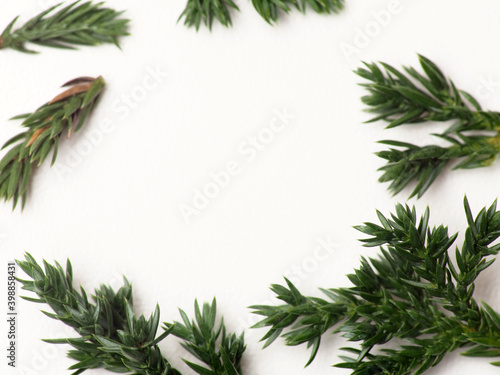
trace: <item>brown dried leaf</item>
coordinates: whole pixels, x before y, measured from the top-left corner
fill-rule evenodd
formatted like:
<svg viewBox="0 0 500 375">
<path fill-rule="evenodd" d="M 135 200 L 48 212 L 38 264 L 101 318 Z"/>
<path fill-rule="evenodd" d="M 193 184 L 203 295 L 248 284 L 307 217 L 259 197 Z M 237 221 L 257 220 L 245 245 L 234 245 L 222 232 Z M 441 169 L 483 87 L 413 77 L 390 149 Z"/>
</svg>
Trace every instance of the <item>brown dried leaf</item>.
<svg viewBox="0 0 500 375">
<path fill-rule="evenodd" d="M 61 86 L 64 87 L 71 86 L 84 83 L 92 83 L 95 79 L 96 78 L 83 76 L 84 77 L 79 77 L 71 80 L 67 82 L 63 85 Z"/>
<path fill-rule="evenodd" d="M 78 94 L 87 92 L 90 88 L 91 87 L 91 83 L 87 83 L 87 84 L 78 85 L 70 88 L 62 93 L 58 95 L 49 102 L 49 104 L 52 104 L 66 99 L 70 97 Z"/>
<path fill-rule="evenodd" d="M 26 146 L 27 147 L 31 146 L 42 133 L 49 129 L 49 127 L 43 127 L 45 128 L 40 128 L 36 130 L 35 131 L 29 140 Z"/>
</svg>

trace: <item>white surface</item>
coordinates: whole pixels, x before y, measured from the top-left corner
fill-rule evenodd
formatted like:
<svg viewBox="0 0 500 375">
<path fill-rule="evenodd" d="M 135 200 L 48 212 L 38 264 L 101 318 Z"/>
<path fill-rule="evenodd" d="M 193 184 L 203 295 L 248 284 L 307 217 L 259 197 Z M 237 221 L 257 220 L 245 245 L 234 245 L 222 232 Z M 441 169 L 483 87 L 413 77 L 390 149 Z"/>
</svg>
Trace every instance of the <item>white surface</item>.
<svg viewBox="0 0 500 375">
<path fill-rule="evenodd" d="M 137 310 L 148 315 L 159 301 L 164 322 L 178 319 L 177 306 L 191 313 L 194 299 L 208 300 L 217 295 L 219 309 L 231 329 L 240 330 L 255 321 L 245 306 L 270 300 L 268 285 L 300 269 L 299 287 L 306 294 L 317 294 L 316 287 L 350 285 L 344 275 L 358 265 L 359 256 L 377 254 L 360 246 L 353 225 L 376 220 L 375 209 L 388 213 L 399 199 L 403 201 L 407 195 L 391 198 L 384 185 L 376 183 L 382 162 L 372 153 L 382 148 L 374 141 L 387 138 L 420 142 L 433 127 L 425 126 L 384 131 L 381 123 L 365 125 L 359 78 L 351 72 L 362 60 L 417 65 L 417 51 L 434 60 L 463 89 L 479 94 L 485 107 L 499 110 L 500 89 L 492 85 L 490 94 L 484 87 L 484 80 L 500 81 L 499 2 L 491 0 L 471 5 L 470 0 L 400 1 L 400 11 L 348 60 L 340 46 L 353 43 L 359 29 L 374 27 L 375 13 L 388 8 L 388 0 L 348 1 L 346 11 L 336 16 L 301 15 L 296 11 L 273 28 L 266 25 L 245 0 L 237 1 L 242 11 L 234 16 L 234 27 L 228 30 L 216 25 L 211 34 L 203 28 L 198 32 L 175 23 L 185 4 L 184 0 L 154 1 L 108 0 L 108 5 L 128 11 L 132 36 L 122 39 L 123 52 L 112 46 L 85 48 L 78 52 L 43 49 L 37 57 L 2 50 L 0 64 L 1 141 L 20 131 L 17 123 L 6 121 L 12 116 L 32 110 L 56 94 L 61 83 L 80 75 L 104 76 L 109 86 L 87 127 L 62 145 L 55 168 L 42 167 L 33 180 L 31 193 L 25 211 L 11 212 L 11 204 L 0 205 L 0 274 L 5 276 L 6 261 L 30 252 L 39 260 L 72 260 L 76 279 L 89 289 L 107 282 L 119 287 L 121 273 L 134 283 Z M 465 227 L 461 198 L 467 193 L 475 212 L 498 196 L 499 164 L 487 169 L 445 173 L 420 201 L 409 201 L 421 211 L 430 204 L 433 224 L 447 223 L 453 233 Z M 308 369 L 302 369 L 309 355 L 304 348 L 285 348 L 280 342 L 262 352 L 257 341 L 265 331 L 247 331 L 245 374 L 346 374 L 350 372 L 331 368 L 344 341 L 338 337 L 325 339 L 316 361 Z M 20 302 L 19 370 L 15 374 L 63 374 L 72 362 L 64 357 L 65 347 L 52 347 L 39 339 L 67 335 L 61 325 L 42 316 L 37 305 Z M 201 189 L 232 160 L 239 164 L 240 172 L 188 225 L 179 211 L 179 204 L 190 204 L 195 189 Z M 241 144 L 268 127 L 276 111 L 285 109 L 296 116 L 250 163 L 240 151 Z M 454 353 L 428 374 L 483 372 L 490 375 L 498 371 L 485 360 L 463 358 Z M 18 13 L 23 21 L 45 8 L 50 1 L 4 0 L 0 6 L 0 25 L 5 25 Z M 496 264 L 477 282 L 477 296 L 500 309 L 498 274 L 500 264 Z M 336 243 L 333 253 L 316 266 L 311 261 L 320 238 Z M 182 353 L 174 339 L 161 344 L 168 358 Z M 128 112 L 123 109 L 125 96 L 136 95 L 146 93 Z M 161 70 L 157 84 L 149 78 L 151 70 Z M 178 358 L 171 361 L 182 370 L 186 368 Z M 1 319 L 0 336 L 4 341 L 5 323 Z M 90 135 L 98 138 L 86 151 Z"/>
</svg>

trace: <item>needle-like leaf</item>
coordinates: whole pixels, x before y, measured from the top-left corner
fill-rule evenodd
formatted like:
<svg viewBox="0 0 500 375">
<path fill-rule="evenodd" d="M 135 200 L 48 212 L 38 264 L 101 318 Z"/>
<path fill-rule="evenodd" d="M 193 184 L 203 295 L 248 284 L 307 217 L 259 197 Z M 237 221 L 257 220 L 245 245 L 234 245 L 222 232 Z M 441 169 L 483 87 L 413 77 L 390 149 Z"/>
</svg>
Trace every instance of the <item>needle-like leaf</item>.
<svg viewBox="0 0 500 375">
<path fill-rule="evenodd" d="M 419 56 L 421 66 L 425 74 L 419 73 L 416 69 L 408 67 L 400 71 L 385 63 L 378 65 L 365 63 L 365 68 L 359 68 L 355 73 L 369 82 L 360 84 L 369 94 L 361 99 L 368 107 L 367 111 L 376 115 L 370 122 L 382 120 L 388 123 L 388 128 L 425 122 L 436 122 L 453 121 L 452 125 L 442 133 L 433 135 L 449 143 L 448 146 L 429 145 L 420 146 L 394 141 L 382 141 L 381 143 L 397 147 L 377 152 L 378 156 L 388 162 L 379 170 L 383 172 L 379 182 L 390 182 L 389 189 L 393 194 L 397 194 L 412 183 L 417 183 L 410 195 L 420 197 L 424 194 L 445 168 L 455 163 L 454 169 L 468 169 L 488 166 L 493 163 L 500 152 L 500 113 L 484 111 L 474 97 L 464 91 L 457 90 L 455 86 L 432 61 L 423 56 Z"/>
<path fill-rule="evenodd" d="M 24 119 L 22 126 L 27 129 L 4 143 L 3 148 L 11 147 L 0 161 L 0 197 L 6 201 L 13 200 L 14 209 L 21 198 L 22 202 L 23 208 L 27 198 L 29 182 L 35 167 L 40 166 L 53 149 L 52 165 L 56 161 L 58 143 L 65 130 L 71 135 L 72 124 L 84 115 L 90 113 L 94 107 L 106 83 L 102 77 L 94 78 L 84 77 L 84 82 L 80 81 L 39 108 L 35 112 L 16 117 L 13 119 Z"/>
<path fill-rule="evenodd" d="M 68 259 L 65 271 L 59 264 L 52 265 L 44 261 L 43 269 L 31 255 L 27 253 L 24 261 L 17 262 L 21 269 L 29 276 L 30 280 L 17 279 L 22 285 L 22 289 L 36 294 L 37 298 L 23 298 L 29 301 L 49 304 L 54 312 L 45 314 L 66 324 L 74 329 L 80 337 L 43 340 L 52 344 L 69 344 L 74 348 L 68 352 L 68 357 L 78 362 L 69 367 L 78 374 L 86 370 L 100 368 L 116 373 L 124 373 L 138 375 L 181 375 L 162 354 L 158 344 L 171 334 L 180 337 L 184 341 L 182 346 L 207 366 L 207 367 L 185 361 L 196 373 L 203 375 L 242 375 L 241 362 L 245 347 L 243 335 L 227 334 L 224 322 L 215 325 L 217 312 L 215 298 L 212 304 L 204 304 L 202 310 L 196 302 L 195 313 L 196 319 L 190 323 L 185 313 L 181 309 L 181 315 L 186 325 L 179 323 L 165 323 L 164 332 L 157 336 L 160 319 L 160 310 L 158 306 L 148 320 L 143 316 L 136 316 L 133 310 L 132 287 L 125 278 L 123 286 L 116 292 L 110 287 L 103 285 L 95 291 L 91 301 L 82 287 L 79 293 L 73 286 L 72 266 Z"/>
<path fill-rule="evenodd" d="M 202 23 L 211 30 L 214 19 L 217 19 L 223 26 L 228 27 L 232 25 L 231 14 L 231 10 L 239 11 L 239 9 L 232 0 L 188 0 L 186 7 L 179 18 L 180 21 L 184 17 L 184 24 L 189 27 L 194 26 L 197 31 Z"/>
<path fill-rule="evenodd" d="M 17 17 L 8 25 L 0 36 L 0 48 L 11 48 L 18 51 L 28 53 L 36 53 L 25 46 L 27 42 L 49 47 L 68 49 L 73 49 L 79 45 L 97 45 L 105 43 L 112 43 L 118 45 L 118 37 L 129 35 L 127 29 L 129 20 L 120 18 L 122 13 L 109 8 L 103 7 L 103 3 L 94 4 L 90 1 L 86 2 L 80 0 L 61 8 L 62 3 L 48 9 L 34 17 L 18 29 L 12 29 L 18 18 Z"/>
<path fill-rule="evenodd" d="M 281 13 L 288 13 L 294 8 L 304 13 L 308 7 L 317 13 L 324 14 L 339 13 L 344 7 L 344 0 L 252 0 L 253 7 L 263 19 L 271 25 L 277 23 Z M 198 30 L 202 23 L 211 30 L 215 18 L 224 26 L 228 27 L 232 25 L 231 14 L 232 11 L 239 11 L 238 6 L 231 0 L 188 0 L 186 7 L 178 20 L 184 18 L 186 26 L 190 27 L 194 26 Z"/>
<path fill-rule="evenodd" d="M 335 326 L 334 333 L 339 333 L 349 340 L 360 343 L 357 348 L 342 348 L 355 357 L 342 356 L 336 367 L 350 369 L 354 375 L 371 374 L 420 374 L 439 363 L 447 353 L 463 347 L 469 348 L 463 355 L 479 357 L 500 357 L 500 315 L 487 304 L 480 305 L 473 297 L 475 287 L 474 282 L 481 272 L 493 263 L 485 258 L 498 253 L 500 246 L 494 244 L 500 236 L 500 211 L 496 211 L 496 202 L 473 217 L 466 198 L 464 202 L 468 224 L 462 249 L 449 251 L 458 236 L 449 234 L 445 226 L 430 228 L 428 209 L 419 221 L 414 208 L 398 205 L 395 213 L 389 216 L 378 214 L 381 225 L 367 223 L 356 228 L 370 237 L 362 240 L 367 246 L 382 246 L 380 258 L 361 259 L 361 267 L 348 276 L 353 287 L 322 290 L 327 299 L 302 296 L 288 280 L 286 286 L 275 285 L 271 287 L 277 298 L 286 303 L 278 306 L 251 306 L 255 313 L 264 317 L 254 328 L 269 327 L 264 340 L 282 335 L 287 345 L 300 345 L 305 343 L 313 349 L 308 365 L 317 353 L 321 337 Z M 458 271 L 453 265 L 451 257 L 455 254 Z"/>
</svg>

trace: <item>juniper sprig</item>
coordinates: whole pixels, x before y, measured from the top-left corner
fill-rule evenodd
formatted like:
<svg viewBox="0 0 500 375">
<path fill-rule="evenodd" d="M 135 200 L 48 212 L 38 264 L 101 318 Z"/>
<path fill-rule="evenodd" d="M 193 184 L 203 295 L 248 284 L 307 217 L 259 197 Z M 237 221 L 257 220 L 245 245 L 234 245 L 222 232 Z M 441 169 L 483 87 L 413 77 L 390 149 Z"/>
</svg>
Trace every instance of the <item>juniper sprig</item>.
<svg viewBox="0 0 500 375">
<path fill-rule="evenodd" d="M 418 220 L 415 209 L 400 205 L 396 205 L 396 213 L 387 218 L 377 211 L 380 224 L 366 223 L 355 228 L 370 237 L 360 240 L 368 247 L 382 246 L 380 258 L 362 258 L 360 268 L 347 276 L 354 285 L 350 288 L 322 289 L 327 299 L 303 296 L 292 283 L 286 280 L 287 286 L 273 285 L 271 289 L 285 304 L 278 306 L 253 306 L 254 312 L 265 317 L 255 328 L 270 327 L 264 338 L 266 347 L 282 335 L 287 345 L 300 345 L 305 343 L 313 349 L 308 364 L 315 358 L 323 335 L 332 328 L 350 341 L 360 343 L 357 347 L 342 348 L 354 357 L 344 356 L 336 366 L 352 370 L 352 374 L 386 374 L 411 375 L 422 374 L 429 368 L 438 364 L 446 354 L 460 348 L 468 348 L 462 355 L 474 357 L 500 357 L 500 315 L 485 303 L 478 304 L 474 298 L 474 283 L 479 274 L 494 262 L 487 257 L 498 254 L 500 244 L 493 244 L 500 236 L 500 214 L 494 202 L 488 209 L 483 208 L 474 219 L 466 198 L 464 204 L 468 224 L 462 249 L 450 250 L 458 235 L 449 235 L 446 226 L 429 228 L 429 210 Z M 500 367 L 500 361 L 491 363 Z"/>
<path fill-rule="evenodd" d="M 446 77 L 434 63 L 423 56 L 418 56 L 424 75 L 411 67 L 404 67 L 404 73 L 385 63 L 375 64 L 365 64 L 365 68 L 359 68 L 356 73 L 369 82 L 361 84 L 369 93 L 361 99 L 369 107 L 367 111 L 377 115 L 367 122 L 383 120 L 389 123 L 388 128 L 431 121 L 436 122 L 452 121 L 452 125 L 443 132 L 434 135 L 447 142 L 448 146 L 429 145 L 419 146 L 410 143 L 387 140 L 379 142 L 394 147 L 376 154 L 388 163 L 380 169 L 383 173 L 379 182 L 390 182 L 389 190 L 395 195 L 412 182 L 417 183 L 409 197 L 421 197 L 446 167 L 454 162 L 454 169 L 469 169 L 492 165 L 500 151 L 500 113 L 483 110 L 477 100 L 467 92 L 458 90 L 452 81 Z"/>
<path fill-rule="evenodd" d="M 344 7 L 344 0 L 252 0 L 253 7 L 265 21 L 271 25 L 277 23 L 281 13 L 287 14 L 295 8 L 304 14 L 309 6 L 315 13 L 324 14 L 339 13 Z M 239 11 L 238 6 L 231 0 L 188 0 L 186 7 L 178 20 L 184 18 L 186 26 L 190 27 L 195 26 L 197 31 L 202 23 L 211 30 L 215 18 L 224 26 L 227 27 L 232 26 L 231 11 Z"/>
<path fill-rule="evenodd" d="M 23 119 L 22 125 L 26 130 L 11 138 L 3 145 L 2 149 L 11 147 L 0 161 L 0 197 L 7 201 L 13 200 L 13 209 L 22 198 L 22 207 L 24 208 L 28 192 L 29 184 L 34 168 L 41 165 L 52 150 L 52 166 L 56 160 L 59 141 L 66 130 L 68 139 L 72 133 L 79 131 L 94 108 L 105 85 L 104 78 L 81 77 L 72 80 L 63 85 L 63 87 L 70 87 L 34 112 L 16 116 L 10 120 Z"/>
<path fill-rule="evenodd" d="M 281 13 L 287 14 L 294 8 L 303 13 L 306 13 L 307 6 L 317 13 L 324 14 L 339 13 L 344 7 L 344 0 L 252 0 L 252 3 L 255 9 L 266 22 L 272 25 L 278 21 Z"/>
<path fill-rule="evenodd" d="M 185 18 L 184 24 L 189 27 L 195 26 L 197 31 L 202 23 L 211 30 L 213 24 L 213 20 L 217 19 L 223 26 L 228 27 L 232 25 L 231 14 L 231 9 L 238 11 L 240 10 L 232 0 L 188 0 L 186 7 L 178 20 Z"/>
<path fill-rule="evenodd" d="M 217 314 L 216 300 L 214 299 L 211 305 L 206 302 L 201 310 L 198 303 L 199 302 L 195 301 L 195 320 L 190 321 L 187 315 L 183 310 L 179 309 L 183 322 L 166 323 L 165 330 L 170 331 L 175 336 L 184 340 L 181 346 L 208 367 L 204 367 L 192 362 L 185 360 L 186 364 L 197 373 L 201 375 L 210 374 L 220 374 L 235 375 L 242 374 L 241 365 L 242 356 L 246 348 L 244 341 L 244 335 L 237 336 L 233 333 L 228 335 L 223 320 L 216 327 L 216 318 Z"/>
<path fill-rule="evenodd" d="M 67 49 L 74 49 L 77 45 L 90 46 L 106 43 L 112 43 L 118 45 L 118 37 L 129 35 L 126 29 L 130 20 L 119 18 L 123 12 L 118 12 L 112 9 L 103 7 L 104 2 L 94 4 L 90 1 L 83 2 L 79 0 L 56 11 L 62 3 L 51 7 L 31 19 L 20 28 L 13 30 L 15 24 L 19 17 L 17 17 L 8 25 L 0 36 L 0 49 L 8 48 L 27 53 L 37 53 L 25 47 L 27 42 L 43 46 Z"/>
<path fill-rule="evenodd" d="M 101 285 L 90 298 L 84 288 L 76 289 L 73 285 L 73 276 L 72 265 L 68 259 L 65 271 L 60 264 L 51 265 L 44 260 L 42 268 L 31 255 L 27 253 L 24 261 L 16 261 L 22 269 L 32 280 L 17 279 L 22 283 L 22 289 L 36 294 L 35 298 L 23 296 L 22 298 L 32 302 L 48 304 L 53 312 L 42 311 L 48 317 L 58 320 L 74 329 L 80 337 L 43 340 L 53 344 L 69 344 L 73 349 L 68 351 L 68 357 L 76 361 L 70 368 L 74 375 L 80 374 L 86 370 L 100 368 L 117 373 L 128 373 L 136 375 L 181 375 L 162 354 L 158 344 L 172 333 L 184 340 L 183 346 L 209 368 L 185 361 L 199 375 L 241 375 L 241 359 L 245 348 L 242 336 L 237 337 L 233 334 L 227 335 L 223 321 L 215 330 L 216 312 L 216 302 L 204 304 L 202 309 L 195 303 L 196 322 L 190 322 L 185 313 L 180 309 L 184 325 L 177 323 L 165 323 L 163 334 L 157 334 L 160 321 L 160 310 L 158 306 L 148 320 L 143 315 L 137 317 L 133 310 L 133 297 L 131 284 L 124 277 L 124 285 L 116 292 L 109 286 Z"/>
</svg>

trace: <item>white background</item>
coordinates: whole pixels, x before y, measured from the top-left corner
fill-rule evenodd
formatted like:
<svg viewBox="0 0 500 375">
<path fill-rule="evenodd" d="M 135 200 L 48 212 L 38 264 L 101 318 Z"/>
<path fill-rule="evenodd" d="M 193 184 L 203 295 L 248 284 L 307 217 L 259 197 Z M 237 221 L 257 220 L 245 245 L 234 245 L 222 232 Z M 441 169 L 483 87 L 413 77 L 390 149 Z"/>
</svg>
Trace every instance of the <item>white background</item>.
<svg viewBox="0 0 500 375">
<path fill-rule="evenodd" d="M 237 1 L 242 11 L 233 17 L 234 27 L 228 30 L 216 25 L 211 33 L 203 27 L 198 33 L 175 22 L 185 6 L 184 0 L 156 1 L 108 0 L 107 5 L 126 10 L 131 21 L 131 36 L 121 40 L 122 51 L 111 45 L 68 52 L 36 47 L 42 53 L 34 56 L 10 51 L 0 51 L 0 138 L 2 142 L 19 131 L 19 123 L 6 121 L 13 116 L 33 110 L 60 92 L 59 85 L 79 75 L 104 76 L 108 84 L 99 106 L 83 131 L 62 143 L 57 163 L 51 170 L 46 164 L 34 175 L 26 209 L 12 212 L 10 203 L 0 206 L 0 274 L 6 279 L 6 262 L 29 251 L 39 260 L 72 260 L 76 281 L 90 290 L 102 283 L 120 287 L 122 273 L 134 284 L 136 311 L 149 315 L 158 301 L 162 310 L 162 322 L 178 319 L 177 306 L 192 314 L 194 298 L 205 301 L 217 295 L 219 310 L 231 329 L 240 331 L 256 321 L 247 308 L 250 304 L 275 302 L 268 290 L 270 283 L 282 282 L 282 275 L 293 277 L 304 294 L 319 295 L 317 287 L 349 286 L 345 275 L 358 265 L 360 255 L 375 256 L 378 249 L 363 249 L 357 241 L 361 236 L 351 226 L 376 220 L 375 208 L 389 214 L 397 201 L 404 202 L 410 190 L 393 199 L 377 180 L 382 162 L 373 153 L 383 148 L 374 141 L 388 138 L 419 143 L 431 141 L 427 134 L 436 131 L 433 124 L 384 131 L 384 123 L 362 124 L 370 117 L 362 110 L 360 80 L 353 72 L 362 60 L 417 65 L 417 51 L 432 59 L 464 89 L 479 97 L 485 108 L 500 109 L 500 88 L 485 81 L 500 82 L 499 3 L 493 0 L 476 2 L 449 0 L 396 1 L 396 10 L 382 26 L 379 13 L 389 8 L 390 0 L 350 1 L 341 15 L 324 16 L 294 12 L 272 28 L 260 19 L 248 0 Z M 422 211 L 429 204 L 434 225 L 448 224 L 452 233 L 465 229 L 462 200 L 466 193 L 475 212 L 498 197 L 500 169 L 498 164 L 490 168 L 444 173 L 421 200 L 407 202 Z M 64 374 L 73 362 L 65 358 L 65 348 L 47 345 L 39 339 L 68 335 L 68 331 L 58 322 L 46 318 L 35 304 L 19 301 L 19 366 L 15 374 Z M 345 341 L 338 337 L 325 337 L 316 361 L 307 370 L 302 368 L 309 356 L 304 347 L 288 348 L 279 342 L 262 352 L 258 340 L 266 331 L 247 331 L 245 374 L 346 374 L 350 372 L 332 368 Z M 240 171 L 210 204 L 187 222 L 178 209 L 181 204 L 192 205 L 195 190 L 202 190 L 211 180 L 210 174 L 222 171 L 231 160 L 239 163 Z M 250 162 L 241 151 L 242 144 L 267 129 L 276 112 L 285 110 L 295 116 Z M 469 373 L 473 369 L 489 375 L 499 371 L 485 360 L 464 358 L 453 353 L 428 374 Z M 3 0 L 0 6 L 0 25 L 5 25 L 19 13 L 22 23 L 51 4 L 49 0 Z M 500 263 L 483 274 L 477 284 L 477 297 L 500 309 L 498 274 Z M 183 354 L 174 338 L 161 343 L 165 356 L 186 374 L 190 373 L 179 357 Z M 318 239 L 334 243 L 330 255 L 318 257 Z M 367 30 L 373 35 L 360 45 L 359 34 Z M 347 45 L 360 48 L 349 56 L 342 51 Z M 0 337 L 6 336 L 5 318 L 0 318 Z M 3 353 L 0 368 L 7 368 Z"/>
</svg>

